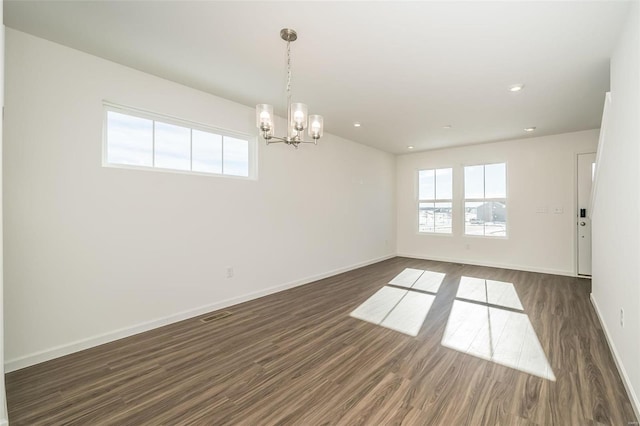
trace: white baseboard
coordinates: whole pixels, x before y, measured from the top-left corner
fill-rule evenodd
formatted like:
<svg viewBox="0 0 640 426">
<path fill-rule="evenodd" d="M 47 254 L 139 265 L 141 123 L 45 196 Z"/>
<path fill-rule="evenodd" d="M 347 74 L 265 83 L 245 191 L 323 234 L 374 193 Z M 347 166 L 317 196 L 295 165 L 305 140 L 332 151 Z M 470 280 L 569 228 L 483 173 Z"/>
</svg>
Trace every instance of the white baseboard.
<svg viewBox="0 0 640 426">
<path fill-rule="evenodd" d="M 131 326 L 50 348 L 6 361 L 4 365 L 7 373 L 63 356 L 147 331 L 170 324 L 234 305 L 309 283 L 372 264 L 396 257 L 395 253 L 337 269 L 313 276 L 308 277 L 222 301 L 173 314 L 168 316 Z"/>
<path fill-rule="evenodd" d="M 640 419 L 640 401 L 632 386 L 630 379 L 626 371 L 608 330 L 607 326 L 603 319 L 597 303 L 592 293 L 591 292 L 590 299 L 594 308 L 605 335 L 607 342 L 612 354 L 619 373 L 621 377 L 626 390 L 637 418 Z"/>
<path fill-rule="evenodd" d="M 460 258 L 455 258 L 432 256 L 426 256 L 404 253 L 398 253 L 397 257 L 404 257 L 416 259 L 438 261 L 478 266 L 482 266 L 513 270 L 522 271 L 541 273 L 556 275 L 575 277 L 575 273 L 571 271 L 541 268 L 520 265 L 508 264 L 503 264 L 492 262 L 486 262 L 471 260 Z"/>
</svg>

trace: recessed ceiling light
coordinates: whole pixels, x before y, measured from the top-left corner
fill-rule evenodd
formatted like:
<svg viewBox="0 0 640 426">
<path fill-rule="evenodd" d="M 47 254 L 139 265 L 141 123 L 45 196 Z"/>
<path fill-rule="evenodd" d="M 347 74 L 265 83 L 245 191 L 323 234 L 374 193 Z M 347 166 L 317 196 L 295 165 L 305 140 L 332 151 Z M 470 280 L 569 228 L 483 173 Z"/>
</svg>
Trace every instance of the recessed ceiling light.
<svg viewBox="0 0 640 426">
<path fill-rule="evenodd" d="M 445 129 L 451 129 L 452 127 L 452 125 L 448 124 L 450 125 L 446 125 L 441 128 Z"/>
<path fill-rule="evenodd" d="M 410 150 L 414 149 L 414 146 L 408 146 L 406 147 Z"/>
<path fill-rule="evenodd" d="M 527 132 L 532 132 L 536 130 L 536 127 L 527 127 L 529 128 L 524 128 L 524 131 Z"/>
<path fill-rule="evenodd" d="M 359 122 L 354 122 L 353 125 L 355 127 L 361 127 L 361 123 Z"/>
<path fill-rule="evenodd" d="M 518 92 L 524 89 L 524 84 L 514 84 L 509 87 L 509 91 L 514 92 Z"/>
</svg>

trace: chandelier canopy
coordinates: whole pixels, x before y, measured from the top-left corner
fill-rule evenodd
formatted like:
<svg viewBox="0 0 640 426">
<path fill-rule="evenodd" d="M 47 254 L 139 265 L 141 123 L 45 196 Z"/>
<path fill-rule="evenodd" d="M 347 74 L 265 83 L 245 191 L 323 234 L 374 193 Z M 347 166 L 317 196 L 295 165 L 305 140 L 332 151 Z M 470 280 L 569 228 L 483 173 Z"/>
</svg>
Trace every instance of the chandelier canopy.
<svg viewBox="0 0 640 426">
<path fill-rule="evenodd" d="M 274 125 L 275 119 L 273 106 L 268 104 L 258 104 L 256 107 L 256 114 L 257 126 L 267 144 L 274 143 L 283 143 L 297 147 L 301 143 L 312 143 L 316 144 L 323 134 L 323 117 L 319 115 L 308 115 L 308 109 L 305 103 L 291 103 L 291 55 L 290 44 L 297 39 L 297 34 L 295 30 L 286 28 L 280 31 L 280 37 L 287 42 L 287 82 L 286 87 L 287 109 L 287 135 L 283 137 L 279 137 L 275 136 Z M 308 132 L 308 136 L 314 140 L 305 142 L 304 135 L 305 128 Z"/>
</svg>

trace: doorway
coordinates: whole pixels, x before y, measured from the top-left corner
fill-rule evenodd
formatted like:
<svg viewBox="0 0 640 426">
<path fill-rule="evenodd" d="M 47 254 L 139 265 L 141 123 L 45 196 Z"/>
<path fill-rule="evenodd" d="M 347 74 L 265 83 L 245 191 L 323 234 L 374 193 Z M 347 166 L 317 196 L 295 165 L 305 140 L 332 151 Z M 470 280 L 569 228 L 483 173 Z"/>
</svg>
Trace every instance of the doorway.
<svg viewBox="0 0 640 426">
<path fill-rule="evenodd" d="M 591 194 L 595 171 L 595 153 L 577 154 L 577 219 L 576 223 L 577 229 L 577 273 L 581 276 L 591 276 L 592 272 L 591 266 L 592 262 L 591 219 Z"/>
</svg>

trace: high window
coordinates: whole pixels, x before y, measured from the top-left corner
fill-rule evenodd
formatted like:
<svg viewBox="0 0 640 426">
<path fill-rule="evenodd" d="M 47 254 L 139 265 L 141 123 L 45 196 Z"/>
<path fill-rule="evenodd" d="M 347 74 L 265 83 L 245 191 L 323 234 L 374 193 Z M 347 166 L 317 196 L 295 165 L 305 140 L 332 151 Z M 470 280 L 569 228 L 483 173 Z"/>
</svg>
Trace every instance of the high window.
<svg viewBox="0 0 640 426">
<path fill-rule="evenodd" d="M 469 166 L 464 168 L 464 185 L 465 235 L 471 235 L 502 237 L 507 237 L 507 204 L 506 181 L 506 163 Z"/>
<path fill-rule="evenodd" d="M 444 168 L 442 169 L 419 170 L 418 175 L 418 231 L 426 233 L 435 233 L 452 234 L 452 168 Z"/>
<path fill-rule="evenodd" d="M 104 165 L 140 168 L 149 168 L 240 177 L 252 177 L 253 149 L 254 140 L 248 136 L 210 128 L 185 121 L 110 105 L 105 105 L 105 126 Z"/>
</svg>

